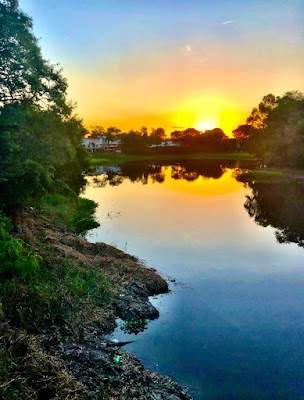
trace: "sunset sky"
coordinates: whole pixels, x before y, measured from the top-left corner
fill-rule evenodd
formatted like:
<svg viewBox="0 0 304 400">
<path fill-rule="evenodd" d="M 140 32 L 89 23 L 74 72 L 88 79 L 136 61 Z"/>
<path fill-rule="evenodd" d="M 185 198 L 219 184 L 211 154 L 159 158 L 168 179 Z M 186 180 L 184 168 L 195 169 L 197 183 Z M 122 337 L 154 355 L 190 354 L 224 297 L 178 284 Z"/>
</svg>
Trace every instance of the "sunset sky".
<svg viewBox="0 0 304 400">
<path fill-rule="evenodd" d="M 77 103 L 77 112 L 86 125 L 114 125 L 123 130 L 138 129 L 142 126 L 153 127 L 164 127 L 168 135 L 172 130 L 193 127 L 202 130 L 220 126 L 229 136 L 234 128 L 244 122 L 252 107 L 257 105 L 263 95 L 270 93 L 281 95 L 288 90 L 304 90 L 304 0 L 271 0 L 267 1 L 221 0 L 150 0 L 52 0 L 47 2 L 39 0 L 20 0 L 21 8 L 33 17 L 35 35 L 39 37 L 44 56 L 61 65 L 69 82 L 69 97 Z"/>
</svg>

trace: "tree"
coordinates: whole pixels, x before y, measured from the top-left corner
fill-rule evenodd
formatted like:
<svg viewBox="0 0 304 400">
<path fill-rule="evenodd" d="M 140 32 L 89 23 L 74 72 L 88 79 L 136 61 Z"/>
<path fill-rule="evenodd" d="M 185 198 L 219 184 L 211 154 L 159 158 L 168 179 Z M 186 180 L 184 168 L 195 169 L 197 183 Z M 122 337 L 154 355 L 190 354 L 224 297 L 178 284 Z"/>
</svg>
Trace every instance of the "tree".
<svg viewBox="0 0 304 400">
<path fill-rule="evenodd" d="M 180 142 L 182 146 L 192 146 L 194 143 L 195 145 L 195 139 L 196 139 L 200 136 L 200 132 L 197 130 L 193 128 L 189 128 L 183 131 L 175 131 L 171 133 L 171 139 Z"/>
<path fill-rule="evenodd" d="M 218 152 L 222 151 L 223 147 L 223 141 L 228 138 L 225 134 L 222 129 L 218 128 L 215 128 L 211 130 L 207 130 L 197 138 L 197 144 L 199 147 L 201 151 L 210 152 Z"/>
<path fill-rule="evenodd" d="M 270 111 L 265 121 L 266 125 L 265 132 L 266 137 L 265 156 L 266 162 L 276 165 L 304 167 L 304 95 L 297 91 L 293 92 L 287 92 L 283 97 L 279 99 L 276 108 Z"/>
<path fill-rule="evenodd" d="M 145 126 L 141 127 L 140 132 L 142 136 L 148 136 L 148 131 L 147 127 L 143 127 Z"/>
<path fill-rule="evenodd" d="M 122 150 L 127 153 L 134 154 L 141 154 L 146 152 L 148 148 L 146 138 L 140 132 L 131 130 L 127 133 L 125 133 L 121 134 L 121 136 Z"/>
<path fill-rule="evenodd" d="M 242 141 L 247 139 L 253 134 L 254 130 L 255 129 L 251 126 L 253 125 L 246 124 L 238 126 L 239 127 L 232 131 L 234 132 L 232 132 L 235 139 L 240 140 Z"/>
<path fill-rule="evenodd" d="M 162 127 L 155 129 L 153 128 L 151 133 L 150 136 L 150 143 L 152 144 L 156 144 L 156 145 L 161 143 L 161 142 L 165 140 L 166 136 L 165 131 Z"/>
<path fill-rule="evenodd" d="M 281 97 L 270 95 L 264 96 L 258 107 L 254 109 L 247 119 L 247 123 L 252 129 L 249 128 L 245 125 L 238 128 L 234 131 L 235 137 L 244 134 L 245 144 L 248 150 L 254 153 L 265 162 L 272 165 L 304 167 L 304 150 L 303 146 L 304 140 L 304 94 L 298 91 L 289 91 Z"/>
<path fill-rule="evenodd" d="M 116 127 L 114 127 L 110 126 L 107 130 L 104 136 L 105 136 L 106 139 L 108 143 L 111 141 L 115 140 L 116 136 L 120 133 L 121 133 L 121 130 Z"/>
<path fill-rule="evenodd" d="M 277 103 L 280 98 L 276 97 L 272 94 L 267 94 L 269 95 L 264 96 L 262 100 L 259 104 L 257 108 L 253 108 L 253 109 L 249 117 L 247 118 L 246 123 L 257 129 L 263 129 L 265 126 L 265 122 L 264 122 L 269 112 L 277 106 Z"/>
<path fill-rule="evenodd" d="M 27 197 L 39 195 L 60 186 L 58 180 L 68 183 L 74 190 L 79 190 L 78 183 L 82 182 L 81 171 L 85 161 L 86 152 L 82 144 L 82 139 L 86 132 L 81 121 L 72 114 L 73 108 L 66 100 L 66 94 L 67 84 L 60 72 L 42 57 L 37 41 L 32 32 L 32 20 L 25 14 L 19 10 L 17 1 L 7 0 L 0 0 L 0 139 L 2 155 L 0 162 L 0 208 L 23 203 Z"/>
<path fill-rule="evenodd" d="M 12 102 L 28 100 L 41 106 L 43 103 L 47 103 L 47 107 L 53 106 L 58 112 L 65 113 L 70 106 L 66 101 L 66 96 L 67 82 L 62 76 L 61 70 L 57 67 L 51 64 L 43 58 L 37 40 L 33 34 L 31 18 L 21 11 L 18 7 L 18 1 L 14 0 L 0 0 L 0 104 L 7 104 Z"/>
<path fill-rule="evenodd" d="M 105 129 L 101 126 L 98 125 L 96 126 L 91 127 L 91 131 L 90 134 L 93 138 L 97 138 L 105 135 Z"/>
</svg>

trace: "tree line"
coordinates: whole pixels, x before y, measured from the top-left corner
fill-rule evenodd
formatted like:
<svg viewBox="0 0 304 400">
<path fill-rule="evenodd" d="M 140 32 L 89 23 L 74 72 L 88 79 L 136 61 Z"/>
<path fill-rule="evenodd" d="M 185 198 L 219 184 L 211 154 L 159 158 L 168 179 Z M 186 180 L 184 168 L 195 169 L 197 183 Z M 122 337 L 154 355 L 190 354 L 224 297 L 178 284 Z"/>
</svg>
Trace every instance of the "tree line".
<svg viewBox="0 0 304 400">
<path fill-rule="evenodd" d="M 94 138 L 101 136 L 105 137 L 107 141 L 120 140 L 123 152 L 130 153 L 141 154 L 149 152 L 153 146 L 159 148 L 152 150 L 156 152 L 173 153 L 192 152 L 218 152 L 233 151 L 236 144 L 235 140 L 229 139 L 222 129 L 217 128 L 203 132 L 197 130 L 193 128 L 171 132 L 170 137 L 167 136 L 164 128 L 152 128 L 150 133 L 146 127 L 143 127 L 139 130 L 131 130 L 128 132 L 123 132 L 119 129 L 112 126 L 105 130 L 102 126 L 93 126 L 90 131 L 90 136 Z M 168 141 L 179 145 L 177 149 L 167 145 Z M 161 148 L 157 147 L 162 143 L 165 145 Z"/>
<path fill-rule="evenodd" d="M 110 127 L 106 130 L 99 126 L 92 128 L 91 135 L 96 137 L 103 134 L 108 140 L 120 139 L 123 152 L 143 154 L 151 151 L 150 146 L 157 145 L 167 140 L 180 144 L 178 148 L 164 147 L 152 150 L 156 152 L 171 153 L 218 153 L 240 151 L 244 151 L 254 154 L 262 163 L 272 165 L 298 167 L 304 167 L 304 94 L 298 91 L 288 91 L 282 97 L 271 94 L 264 96 L 258 106 L 254 108 L 248 117 L 245 124 L 238 126 L 233 132 L 233 138 L 229 138 L 220 128 L 216 128 L 202 132 L 190 127 L 184 130 L 176 130 L 170 133 L 169 138 L 163 128 L 152 129 L 149 134 L 146 127 L 124 133 L 116 127 Z"/>
</svg>

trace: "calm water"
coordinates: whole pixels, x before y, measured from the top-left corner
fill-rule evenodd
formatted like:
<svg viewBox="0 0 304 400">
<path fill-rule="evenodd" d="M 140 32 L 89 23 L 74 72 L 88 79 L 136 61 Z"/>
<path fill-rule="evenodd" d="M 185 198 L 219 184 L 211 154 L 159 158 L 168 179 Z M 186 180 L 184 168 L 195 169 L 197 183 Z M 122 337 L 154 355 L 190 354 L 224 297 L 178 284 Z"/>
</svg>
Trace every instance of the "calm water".
<svg viewBox="0 0 304 400">
<path fill-rule="evenodd" d="M 101 175 L 89 178 L 85 195 L 99 203 L 97 213 L 101 226 L 88 237 L 92 241 L 103 241 L 135 255 L 157 269 L 166 277 L 174 277 L 177 283 L 171 283 L 172 293 L 152 300 L 162 314 L 159 319 L 149 323 L 148 329 L 138 335 L 125 335 L 119 328 L 113 335 L 119 339 L 131 338 L 136 341 L 125 348 L 138 355 L 146 367 L 175 378 L 181 385 L 188 386 L 195 399 L 304 399 L 304 248 L 303 187 L 296 185 L 254 185 L 245 187 L 234 178 L 234 162 L 187 162 L 170 165 L 128 163 L 121 167 L 99 168 Z"/>
</svg>

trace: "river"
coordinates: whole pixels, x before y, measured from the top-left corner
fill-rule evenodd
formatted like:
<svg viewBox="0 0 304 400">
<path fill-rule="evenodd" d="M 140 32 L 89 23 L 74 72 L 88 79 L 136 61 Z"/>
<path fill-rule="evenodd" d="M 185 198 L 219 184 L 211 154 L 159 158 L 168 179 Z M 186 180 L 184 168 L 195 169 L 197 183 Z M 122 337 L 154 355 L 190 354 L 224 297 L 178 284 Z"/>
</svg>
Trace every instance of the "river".
<svg viewBox="0 0 304 400">
<path fill-rule="evenodd" d="M 142 163 L 128 163 L 121 166 L 98 167 L 98 175 L 89 177 L 84 196 L 98 202 L 97 216 L 100 226 L 88 235 L 90 242 L 104 241 L 140 258 L 150 267 L 156 268 L 170 283 L 171 293 L 151 300 L 160 311 L 160 318 L 148 323 L 148 329 L 137 335 L 124 333 L 119 327 L 112 336 L 121 340 L 135 340 L 124 349 L 136 354 L 147 368 L 172 377 L 189 390 L 196 400 L 233 399 L 304 399 L 304 250 L 304 224 L 303 189 L 301 185 L 245 184 L 237 181 L 235 177 L 240 166 L 234 161 L 194 161 Z"/>
</svg>

